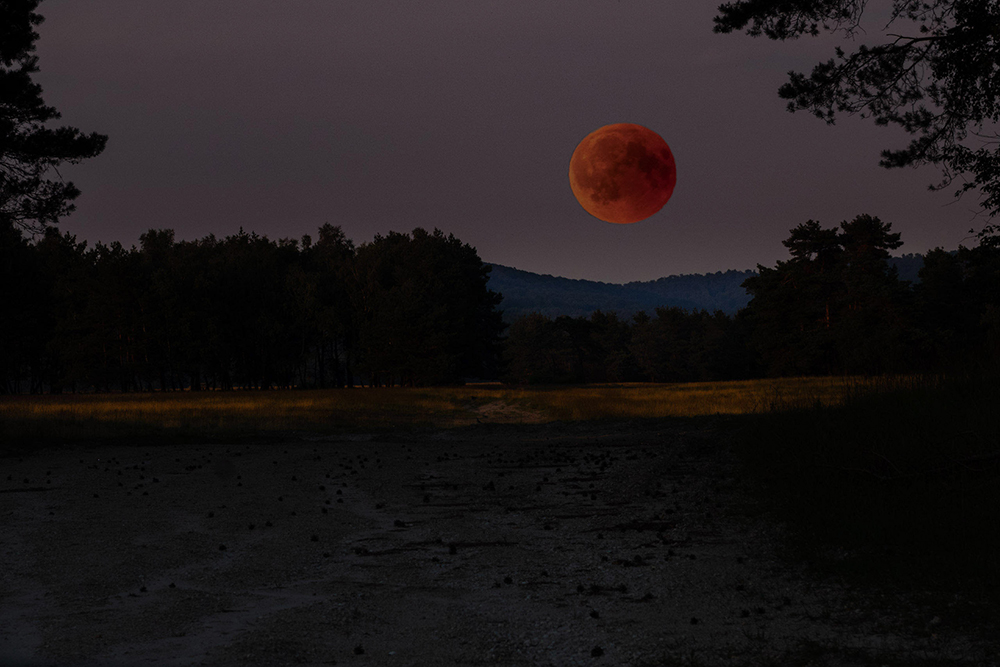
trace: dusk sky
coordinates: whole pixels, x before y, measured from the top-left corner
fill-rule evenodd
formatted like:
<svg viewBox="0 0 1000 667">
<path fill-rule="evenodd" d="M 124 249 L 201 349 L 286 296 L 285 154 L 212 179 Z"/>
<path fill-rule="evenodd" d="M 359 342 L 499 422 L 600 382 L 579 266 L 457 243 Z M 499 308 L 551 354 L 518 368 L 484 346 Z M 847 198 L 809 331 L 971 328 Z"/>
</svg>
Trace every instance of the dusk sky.
<svg viewBox="0 0 1000 667">
<path fill-rule="evenodd" d="M 886 171 L 878 166 L 879 150 L 904 146 L 908 135 L 847 116 L 831 127 L 805 113 L 790 114 L 776 92 L 791 69 L 808 71 L 841 41 L 827 37 L 786 42 L 712 33 L 716 2 L 672 2 L 667 0 L 423 1 L 236 0 L 149 2 L 130 0 L 44 0 L 37 53 L 45 101 L 60 110 L 65 124 L 110 135 L 103 155 L 61 172 L 82 190 L 77 211 L 59 226 L 83 239 L 132 245 L 149 228 L 173 228 L 180 240 L 233 234 L 241 227 L 274 238 L 312 236 L 323 222 L 338 225 L 358 244 L 380 233 L 437 227 L 476 247 L 484 260 L 540 273 L 613 282 L 770 265 L 788 255 L 781 243 L 792 227 L 814 218 L 828 228 L 864 212 L 881 217 L 902 234 L 905 253 L 972 243 L 967 230 L 984 225 L 973 193 L 956 202 L 952 190 L 928 192 L 941 175 L 934 167 Z M 677 161 L 677 184 L 672 199 L 656 215 L 632 225 L 613 225 L 590 216 L 575 199 L 568 181 L 568 163 L 577 144 L 596 128 L 613 123 L 643 124 L 665 138 Z M 871 13 L 860 42 L 880 42 L 879 17 Z"/>
</svg>

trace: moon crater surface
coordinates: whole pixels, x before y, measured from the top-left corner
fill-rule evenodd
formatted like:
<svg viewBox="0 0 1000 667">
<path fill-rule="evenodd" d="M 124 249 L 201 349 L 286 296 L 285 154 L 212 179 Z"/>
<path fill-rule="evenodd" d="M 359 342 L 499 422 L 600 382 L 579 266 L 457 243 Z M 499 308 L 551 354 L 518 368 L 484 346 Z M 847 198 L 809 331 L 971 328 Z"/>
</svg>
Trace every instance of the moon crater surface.
<svg viewBox="0 0 1000 667">
<path fill-rule="evenodd" d="M 604 221 L 619 224 L 627 224 L 646 219 L 660 210 L 672 195 L 676 182 L 676 167 L 674 157 L 667 143 L 656 133 L 641 125 L 621 123 L 601 127 L 585 137 L 576 148 L 570 161 L 569 178 L 574 195 L 588 213 Z"/>
</svg>

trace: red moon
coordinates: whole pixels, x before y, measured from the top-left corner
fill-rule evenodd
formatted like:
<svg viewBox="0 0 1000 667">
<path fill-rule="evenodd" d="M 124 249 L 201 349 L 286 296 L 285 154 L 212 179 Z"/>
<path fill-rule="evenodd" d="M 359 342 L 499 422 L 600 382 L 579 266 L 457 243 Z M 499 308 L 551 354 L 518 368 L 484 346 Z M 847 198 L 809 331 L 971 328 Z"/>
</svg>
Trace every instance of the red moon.
<svg viewBox="0 0 1000 667">
<path fill-rule="evenodd" d="M 587 212 L 603 221 L 620 224 L 638 222 L 651 216 L 660 210 L 672 195 L 676 181 L 676 167 L 674 158 L 668 145 L 658 134 L 641 125 L 625 123 L 603 126 L 584 138 L 576 148 L 570 161 L 569 176 L 571 188 L 578 201 Z"/>
</svg>

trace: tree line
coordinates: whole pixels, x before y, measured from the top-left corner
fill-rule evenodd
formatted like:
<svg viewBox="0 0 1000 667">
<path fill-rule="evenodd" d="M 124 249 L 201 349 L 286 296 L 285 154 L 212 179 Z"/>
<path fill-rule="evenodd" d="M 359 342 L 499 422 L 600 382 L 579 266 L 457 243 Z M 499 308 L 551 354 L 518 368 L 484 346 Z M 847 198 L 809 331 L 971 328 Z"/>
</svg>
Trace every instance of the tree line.
<svg viewBox="0 0 1000 667">
<path fill-rule="evenodd" d="M 650 315 L 642 311 L 629 320 L 597 311 L 589 317 L 546 317 L 536 313 L 513 321 L 504 348 L 506 380 L 520 383 L 605 382 L 634 381 L 676 382 L 742 379 L 777 376 L 938 372 L 966 365 L 1000 362 L 1000 246 L 996 237 L 985 237 L 976 247 L 947 252 L 938 248 L 925 255 L 918 282 L 903 281 L 889 261 L 891 251 L 901 246 L 900 235 L 875 216 L 861 215 L 830 230 L 811 220 L 794 228 L 784 243 L 791 257 L 773 267 L 757 266 L 757 274 L 742 283 L 752 300 L 735 315 L 659 307 Z"/>
<path fill-rule="evenodd" d="M 151 391 L 251 388 L 448 385 L 475 379 L 521 384 L 643 381 L 686 382 L 777 376 L 938 371 L 974 359 L 979 363 L 1000 358 L 1000 245 L 987 240 L 972 248 L 927 253 L 917 284 L 901 280 L 888 258 L 902 242 L 889 224 L 866 214 L 828 230 L 813 220 L 796 226 L 784 243 L 791 256 L 743 282 L 752 300 L 735 315 L 665 306 L 627 318 L 599 311 L 585 317 L 522 315 L 505 328 L 502 319 L 502 295 L 488 289 L 489 268 L 472 247 L 439 230 L 381 235 L 357 247 L 338 226 L 324 225 L 313 238 L 275 240 L 242 231 L 229 237 L 177 242 L 171 230 L 150 230 L 141 236 L 139 247 L 85 243 L 52 227 L 32 237 L 10 224 L 0 229 L 0 322 L 0 392 Z"/>
<path fill-rule="evenodd" d="M 337 226 L 322 225 L 316 238 L 274 240 L 243 231 L 220 240 L 211 235 L 195 241 L 176 241 L 171 230 L 151 230 L 142 235 L 139 246 L 128 249 L 117 243 L 90 246 L 50 227 L 33 240 L 9 224 L 0 230 L 0 281 L 4 286 L 0 313 L 0 387 L 2 392 L 125 391 L 255 388 L 454 384 L 468 377 L 496 376 L 497 347 L 503 326 L 497 306 L 501 297 L 487 288 L 489 270 L 472 247 L 440 231 L 393 232 L 356 247 Z"/>
</svg>

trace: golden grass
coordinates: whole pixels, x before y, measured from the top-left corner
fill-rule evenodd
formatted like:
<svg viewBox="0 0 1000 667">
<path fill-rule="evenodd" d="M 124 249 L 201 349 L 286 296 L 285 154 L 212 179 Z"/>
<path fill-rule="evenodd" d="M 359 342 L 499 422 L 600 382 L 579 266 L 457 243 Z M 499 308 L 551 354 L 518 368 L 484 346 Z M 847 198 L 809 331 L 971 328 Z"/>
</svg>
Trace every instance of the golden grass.
<svg viewBox="0 0 1000 667">
<path fill-rule="evenodd" d="M 482 422 L 505 423 L 679 417 L 760 413 L 839 403 L 856 392 L 898 384 L 901 380 L 865 380 L 854 378 L 786 378 L 766 380 L 672 384 L 620 384 L 515 388 L 498 385 L 478 385 L 450 388 L 359 388 L 348 390 L 201 392 L 20 396 L 0 397 L 0 435 L 21 439 L 50 437 L 63 438 L 166 433 L 207 434 L 269 432 L 294 430 L 331 431 L 350 429 L 377 430 L 420 427 L 447 428 Z"/>
<path fill-rule="evenodd" d="M 812 406 L 818 403 L 829 405 L 839 403 L 856 388 L 861 381 L 848 378 L 785 378 L 766 380 L 666 384 L 641 384 L 591 385 L 541 390 L 527 390 L 519 399 L 526 406 L 559 420 L 620 419 L 682 417 L 691 417 L 720 414 L 731 415 L 767 412 Z"/>
<path fill-rule="evenodd" d="M 0 398 L 0 421 L 25 425 L 36 424 L 44 431 L 55 424 L 106 425 L 201 432 L 264 431 L 328 428 L 375 428 L 422 424 L 449 425 L 461 410 L 447 390 L 431 390 L 390 388 L 379 390 L 368 389 L 299 391 L 176 392 L 114 395 L 105 394 L 19 397 Z"/>
</svg>

